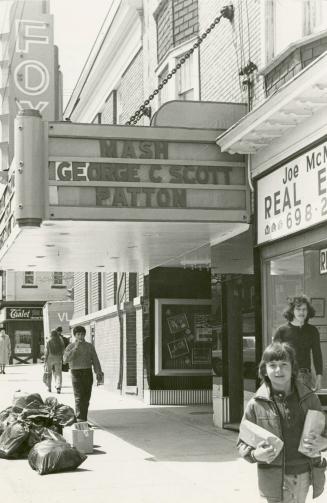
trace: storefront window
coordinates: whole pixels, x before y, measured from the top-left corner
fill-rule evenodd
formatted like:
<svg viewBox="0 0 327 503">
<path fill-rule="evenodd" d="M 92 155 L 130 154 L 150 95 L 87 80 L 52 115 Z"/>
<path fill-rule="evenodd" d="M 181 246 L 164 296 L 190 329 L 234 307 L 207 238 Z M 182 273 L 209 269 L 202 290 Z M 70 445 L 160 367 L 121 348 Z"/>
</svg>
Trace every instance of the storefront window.
<svg viewBox="0 0 327 503">
<path fill-rule="evenodd" d="M 270 343 L 275 332 L 278 327 L 287 322 L 283 316 L 283 312 L 287 305 L 287 298 L 297 296 L 304 294 L 309 298 L 316 312 L 315 317 L 311 318 L 309 323 L 316 326 L 319 332 L 324 364 L 324 372 L 322 385 L 324 389 L 327 389 L 327 310 L 326 306 L 327 298 L 327 275 L 321 269 L 321 257 L 320 248 L 312 246 L 293 253 L 272 258 L 265 263 L 265 289 L 264 306 L 265 318 L 263 343 L 266 344 Z"/>
<path fill-rule="evenodd" d="M 286 306 L 288 297 L 300 295 L 304 292 L 304 264 L 303 251 L 280 257 L 275 258 L 267 262 L 266 267 L 267 290 L 266 305 L 267 322 L 266 323 L 266 332 L 263 339 L 266 344 L 272 340 L 272 337 L 278 327 L 286 321 L 283 317 L 283 312 Z"/>
</svg>

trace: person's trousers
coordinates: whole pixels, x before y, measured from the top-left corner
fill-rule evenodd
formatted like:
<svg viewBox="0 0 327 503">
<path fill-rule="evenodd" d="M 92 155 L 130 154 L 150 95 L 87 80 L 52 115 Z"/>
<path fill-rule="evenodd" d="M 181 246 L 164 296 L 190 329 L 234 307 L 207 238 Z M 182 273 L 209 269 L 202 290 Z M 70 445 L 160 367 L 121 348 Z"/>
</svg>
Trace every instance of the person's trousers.
<svg viewBox="0 0 327 503">
<path fill-rule="evenodd" d="M 307 495 L 309 490 L 310 484 L 310 472 L 305 473 L 296 475 L 285 475 L 284 478 L 283 499 L 283 503 L 305 503 Z M 272 503 L 273 500 L 267 499 L 267 503 Z M 282 503 L 274 501 L 273 503 Z"/>
<path fill-rule="evenodd" d="M 62 383 L 62 360 L 60 359 L 51 359 L 49 358 L 47 362 L 47 368 L 49 373 L 48 376 L 48 388 L 51 389 L 52 377 L 53 376 L 54 377 L 55 385 L 56 389 L 61 389 Z"/>
<path fill-rule="evenodd" d="M 91 395 L 93 382 L 93 373 L 91 368 L 87 369 L 71 369 L 71 373 L 72 383 L 75 400 L 75 411 L 77 420 L 82 421 L 87 421 L 87 417 L 88 413 L 89 403 Z"/>
</svg>

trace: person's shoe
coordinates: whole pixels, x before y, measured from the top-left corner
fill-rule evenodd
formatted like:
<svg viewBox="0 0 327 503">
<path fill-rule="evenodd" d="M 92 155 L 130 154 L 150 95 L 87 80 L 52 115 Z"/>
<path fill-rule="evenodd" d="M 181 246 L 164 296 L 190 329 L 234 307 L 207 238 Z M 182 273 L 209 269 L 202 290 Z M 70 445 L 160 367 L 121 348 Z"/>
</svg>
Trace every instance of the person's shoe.
<svg viewBox="0 0 327 503">
<path fill-rule="evenodd" d="M 51 388 L 48 387 L 48 392 L 51 392 Z"/>
<path fill-rule="evenodd" d="M 57 388 L 57 394 L 60 394 L 61 393 L 61 389 L 59 388 Z"/>
<path fill-rule="evenodd" d="M 5 374 L 7 373 L 3 370 L 2 373 Z"/>
</svg>

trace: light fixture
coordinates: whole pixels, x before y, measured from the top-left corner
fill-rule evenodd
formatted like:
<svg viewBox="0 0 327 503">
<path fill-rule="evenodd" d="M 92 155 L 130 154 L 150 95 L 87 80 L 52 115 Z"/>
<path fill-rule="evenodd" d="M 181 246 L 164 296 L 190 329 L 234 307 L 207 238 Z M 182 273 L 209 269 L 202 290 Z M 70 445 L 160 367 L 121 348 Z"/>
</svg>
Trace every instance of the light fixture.
<svg viewBox="0 0 327 503">
<path fill-rule="evenodd" d="M 46 244 L 46 247 L 53 247 L 56 245 L 52 244 Z"/>
<path fill-rule="evenodd" d="M 41 258 L 45 258 L 45 256 L 43 255 L 39 255 L 35 257 L 40 259 Z"/>
</svg>

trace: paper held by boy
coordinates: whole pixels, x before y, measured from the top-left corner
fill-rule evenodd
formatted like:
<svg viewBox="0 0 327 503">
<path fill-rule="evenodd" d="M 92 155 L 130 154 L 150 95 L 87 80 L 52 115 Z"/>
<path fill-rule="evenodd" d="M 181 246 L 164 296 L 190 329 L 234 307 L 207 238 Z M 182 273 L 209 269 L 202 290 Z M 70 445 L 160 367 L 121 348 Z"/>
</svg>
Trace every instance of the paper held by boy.
<svg viewBox="0 0 327 503">
<path fill-rule="evenodd" d="M 240 425 L 239 438 L 244 442 L 252 447 L 256 448 L 260 442 L 265 441 L 265 443 L 275 448 L 275 455 L 274 460 L 282 450 L 284 444 L 282 440 L 278 437 L 269 431 L 248 420 L 243 420 Z"/>
<path fill-rule="evenodd" d="M 298 450 L 303 454 L 309 457 L 315 458 L 316 457 L 320 457 L 321 454 L 320 451 L 309 451 L 305 447 L 305 439 L 311 434 L 320 436 L 324 432 L 326 425 L 326 418 L 324 413 L 320 411 L 314 410 L 308 410 L 306 416 L 300 443 Z"/>
<path fill-rule="evenodd" d="M 88 422 L 78 422 L 68 427 L 63 428 L 63 435 L 67 442 L 69 443 L 74 447 L 80 452 L 84 454 L 88 454 L 93 452 L 93 430 L 89 428 Z"/>
</svg>

